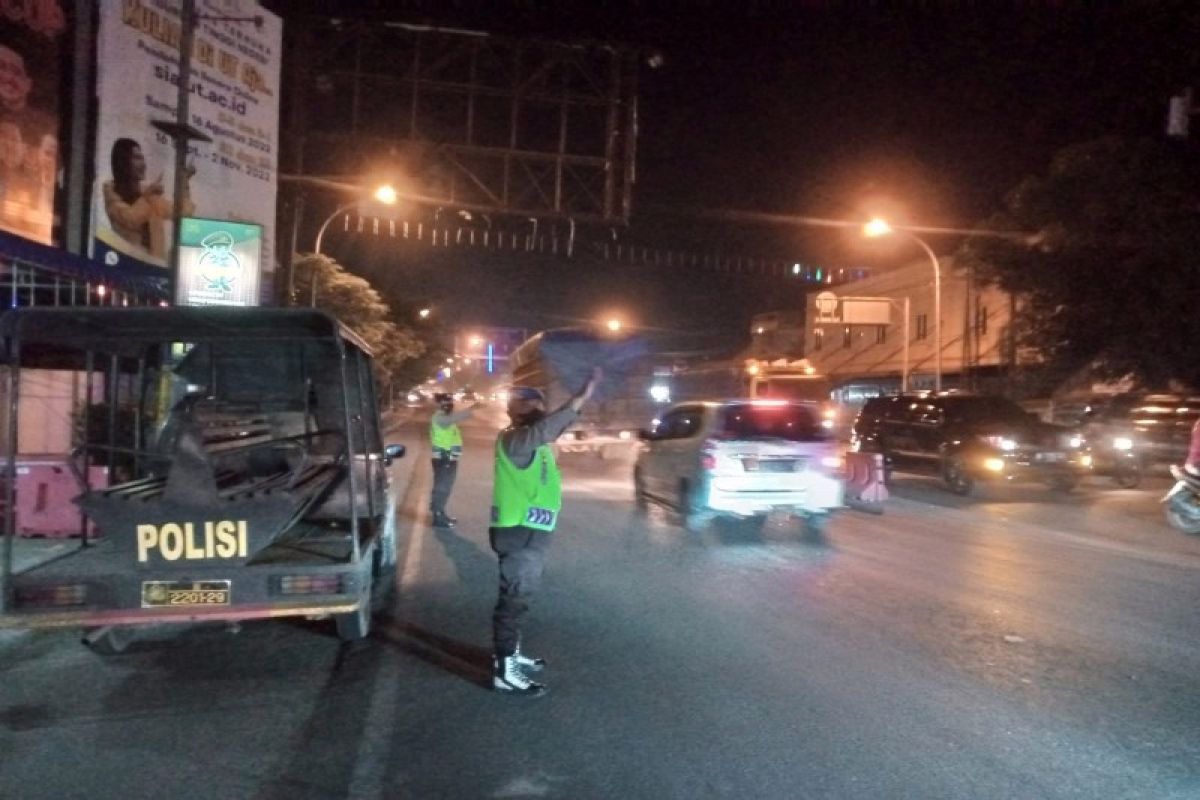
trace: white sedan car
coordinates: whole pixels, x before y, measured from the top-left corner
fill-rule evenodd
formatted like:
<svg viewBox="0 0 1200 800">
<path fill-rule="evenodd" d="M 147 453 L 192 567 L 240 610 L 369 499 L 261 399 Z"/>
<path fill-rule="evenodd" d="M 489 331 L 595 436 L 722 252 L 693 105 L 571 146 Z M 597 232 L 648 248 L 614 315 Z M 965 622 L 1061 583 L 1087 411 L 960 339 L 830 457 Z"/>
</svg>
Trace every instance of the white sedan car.
<svg viewBox="0 0 1200 800">
<path fill-rule="evenodd" d="M 747 399 L 678 404 L 662 414 L 654 429 L 640 434 L 644 443 L 634 470 L 635 491 L 639 508 L 651 500 L 676 508 L 689 530 L 701 530 L 716 516 L 765 519 L 772 512 L 780 511 L 804 517 L 811 533 L 821 533 L 830 512 L 843 506 L 843 467 L 839 444 L 821 424 L 820 408 L 816 402 Z"/>
</svg>

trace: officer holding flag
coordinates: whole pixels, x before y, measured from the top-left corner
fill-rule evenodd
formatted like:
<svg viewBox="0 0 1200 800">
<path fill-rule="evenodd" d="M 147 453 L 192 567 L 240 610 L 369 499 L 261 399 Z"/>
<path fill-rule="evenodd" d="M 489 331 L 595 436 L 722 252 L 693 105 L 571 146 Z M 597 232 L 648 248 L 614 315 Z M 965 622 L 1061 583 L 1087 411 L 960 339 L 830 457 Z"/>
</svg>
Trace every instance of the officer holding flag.
<svg viewBox="0 0 1200 800">
<path fill-rule="evenodd" d="M 541 670 L 546 662 L 520 654 L 520 629 L 543 570 L 545 556 L 561 507 L 561 479 L 551 445 L 576 419 L 584 403 L 591 397 L 603 374 L 596 367 L 580 392 L 554 412 L 546 413 L 544 393 L 533 387 L 513 386 L 507 410 L 512 423 L 498 435 L 495 450 L 495 473 L 489 542 L 499 561 L 499 592 L 493 615 L 493 688 L 497 691 L 537 697 L 545 692 L 545 686 L 530 679 L 524 670 Z"/>
</svg>

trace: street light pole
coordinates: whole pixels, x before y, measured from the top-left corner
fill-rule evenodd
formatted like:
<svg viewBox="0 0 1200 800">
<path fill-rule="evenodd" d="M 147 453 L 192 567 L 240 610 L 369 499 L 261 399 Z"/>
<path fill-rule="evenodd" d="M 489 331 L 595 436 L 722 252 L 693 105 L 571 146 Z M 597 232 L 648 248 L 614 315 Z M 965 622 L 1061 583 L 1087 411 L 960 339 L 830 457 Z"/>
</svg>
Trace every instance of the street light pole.
<svg viewBox="0 0 1200 800">
<path fill-rule="evenodd" d="M 366 199 L 361 197 L 343 204 L 334 210 L 323 222 L 318 231 L 314 245 L 314 255 L 321 255 L 321 247 L 324 235 L 330 223 L 340 215 L 362 204 Z M 395 205 L 398 198 L 396 190 L 386 184 L 377 188 L 373 195 L 374 201 L 386 205 Z M 317 294 L 317 280 L 315 264 L 310 279 L 310 307 L 315 307 Z"/>
<path fill-rule="evenodd" d="M 314 255 L 321 255 L 321 247 L 324 234 L 329 224 L 340 215 L 357 206 L 362 201 L 356 200 L 340 206 L 324 220 L 318 231 L 314 245 Z M 317 268 L 315 262 L 310 273 L 310 307 L 315 307 L 317 296 Z"/>
<path fill-rule="evenodd" d="M 942 389 L 942 335 L 941 302 L 941 273 L 939 260 L 934 252 L 925 241 L 912 232 L 901 229 L 899 231 L 909 237 L 921 247 L 931 260 L 934 272 L 935 330 L 934 334 L 935 348 L 935 391 L 939 393 Z"/>
<path fill-rule="evenodd" d="M 321 255 L 321 246 L 324 234 L 328 226 L 334 219 L 358 205 L 361 201 L 356 200 L 345 204 L 339 207 L 325 219 L 318 231 L 315 241 L 314 248 L 314 254 Z"/>
<path fill-rule="evenodd" d="M 930 259 L 934 271 L 935 331 L 934 335 L 935 345 L 935 391 L 940 392 L 942 388 L 941 281 L 940 263 L 936 255 L 926 242 L 910 230 L 902 228 L 894 228 L 884 220 L 875 218 L 863 226 L 863 233 L 869 237 L 878 237 L 898 232 L 910 238 L 923 250 Z"/>
</svg>

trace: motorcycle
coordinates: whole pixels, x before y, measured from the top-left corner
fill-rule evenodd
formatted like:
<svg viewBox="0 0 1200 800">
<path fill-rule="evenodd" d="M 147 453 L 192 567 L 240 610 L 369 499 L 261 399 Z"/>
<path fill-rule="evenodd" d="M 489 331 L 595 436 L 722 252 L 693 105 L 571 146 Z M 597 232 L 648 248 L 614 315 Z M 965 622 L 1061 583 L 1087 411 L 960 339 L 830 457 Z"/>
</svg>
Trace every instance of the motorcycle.
<svg viewBox="0 0 1200 800">
<path fill-rule="evenodd" d="M 1183 533 L 1200 536 L 1200 479 L 1192 476 L 1181 467 L 1172 465 L 1169 470 L 1177 482 L 1160 501 L 1165 504 L 1165 514 L 1170 525 Z"/>
<path fill-rule="evenodd" d="M 1117 486 L 1127 489 L 1136 488 L 1142 481 L 1144 470 L 1143 457 L 1139 449 L 1139 440 L 1131 433 L 1124 433 L 1114 436 L 1109 432 L 1088 430 L 1077 435 L 1071 439 L 1072 446 L 1086 446 L 1086 456 L 1091 459 L 1087 463 L 1093 475 L 1109 477 Z"/>
<path fill-rule="evenodd" d="M 1200 479 L 1181 466 L 1172 465 L 1169 470 L 1177 482 L 1160 501 L 1165 504 L 1166 517 L 1171 526 L 1186 534 L 1200 535 Z M 1200 464 L 1200 419 L 1192 427 L 1190 447 L 1185 463 L 1191 465 Z"/>
<path fill-rule="evenodd" d="M 1135 447 L 1136 441 L 1131 437 L 1119 437 L 1114 437 L 1111 444 L 1112 448 L 1110 474 L 1113 481 L 1122 488 L 1131 489 L 1136 488 L 1141 482 L 1143 473 L 1142 460 Z"/>
</svg>

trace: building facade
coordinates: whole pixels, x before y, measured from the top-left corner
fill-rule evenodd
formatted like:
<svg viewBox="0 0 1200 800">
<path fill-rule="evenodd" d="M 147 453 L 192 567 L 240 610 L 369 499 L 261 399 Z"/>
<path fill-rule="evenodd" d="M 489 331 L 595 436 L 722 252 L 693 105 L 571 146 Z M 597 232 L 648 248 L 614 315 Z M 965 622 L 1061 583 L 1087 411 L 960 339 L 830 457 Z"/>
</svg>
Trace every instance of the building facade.
<svg viewBox="0 0 1200 800">
<path fill-rule="evenodd" d="M 807 296 L 805 326 L 805 355 L 817 369 L 843 387 L 859 385 L 864 392 L 899 389 L 905 368 L 905 299 L 908 303 L 907 364 L 909 389 L 934 389 L 938 346 L 934 321 L 935 297 L 933 268 L 929 261 L 923 260 L 835 288 L 838 301 L 835 308 L 818 309 L 818 292 Z M 991 383 L 1013 360 L 1011 320 L 1014 314 L 1014 299 L 1006 292 L 976 280 L 970 270 L 958 267 L 950 257 L 941 260 L 941 325 L 942 388 L 976 389 Z M 856 307 L 873 313 L 851 313 Z"/>
</svg>

